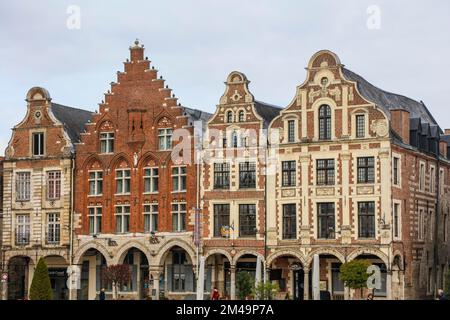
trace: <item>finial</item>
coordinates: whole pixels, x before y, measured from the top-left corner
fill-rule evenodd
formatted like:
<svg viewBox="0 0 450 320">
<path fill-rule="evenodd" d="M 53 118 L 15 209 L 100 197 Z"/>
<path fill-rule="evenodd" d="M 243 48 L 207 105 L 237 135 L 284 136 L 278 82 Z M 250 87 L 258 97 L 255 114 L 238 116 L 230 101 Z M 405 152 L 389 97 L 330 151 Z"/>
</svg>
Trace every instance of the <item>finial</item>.
<svg viewBox="0 0 450 320">
<path fill-rule="evenodd" d="M 135 46 L 138 46 L 139 45 L 139 41 L 137 37 L 136 40 L 134 42 Z"/>
</svg>

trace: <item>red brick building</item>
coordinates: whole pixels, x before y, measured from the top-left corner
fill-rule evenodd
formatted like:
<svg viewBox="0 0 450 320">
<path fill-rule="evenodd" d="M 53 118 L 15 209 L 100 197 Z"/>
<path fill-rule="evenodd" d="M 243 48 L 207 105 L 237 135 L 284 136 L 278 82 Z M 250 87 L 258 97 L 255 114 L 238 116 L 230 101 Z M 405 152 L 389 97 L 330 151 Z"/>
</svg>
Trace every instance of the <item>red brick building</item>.
<svg viewBox="0 0 450 320">
<path fill-rule="evenodd" d="M 197 264 L 193 239 L 195 208 L 199 207 L 198 179 L 194 148 L 194 130 L 195 120 L 201 123 L 210 115 L 200 111 L 184 107 L 177 103 L 177 99 L 144 55 L 144 48 L 136 41 L 134 46 L 130 47 L 130 59 L 124 63 L 124 72 L 117 72 L 117 82 L 113 83 L 98 111 L 87 125 L 77 149 L 76 162 L 75 206 L 76 232 L 78 237 L 74 262 L 82 267 L 82 284 L 78 299 L 92 299 L 105 284 L 101 284 L 102 265 L 129 263 L 132 273 L 132 279 L 128 285 L 121 288 L 119 294 L 127 298 L 142 298 L 150 294 L 159 299 L 159 291 L 174 298 L 194 293 L 194 271 Z"/>
</svg>

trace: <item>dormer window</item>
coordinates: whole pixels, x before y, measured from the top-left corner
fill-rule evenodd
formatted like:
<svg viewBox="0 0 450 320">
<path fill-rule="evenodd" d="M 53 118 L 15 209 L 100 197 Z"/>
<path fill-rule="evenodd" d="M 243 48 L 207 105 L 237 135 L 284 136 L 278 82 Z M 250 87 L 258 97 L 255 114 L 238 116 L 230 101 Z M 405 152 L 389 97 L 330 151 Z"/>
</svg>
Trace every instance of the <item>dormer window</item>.
<svg viewBox="0 0 450 320">
<path fill-rule="evenodd" d="M 100 152 L 103 153 L 113 153 L 114 151 L 114 133 L 112 132 L 109 132 L 105 133 L 100 133 Z"/>
<path fill-rule="evenodd" d="M 239 117 L 239 122 L 244 122 L 245 120 L 245 113 L 242 109 L 239 113 L 238 119 Z"/>
<path fill-rule="evenodd" d="M 319 139 L 322 140 L 331 140 L 331 110 L 330 106 L 326 105 L 322 105 L 319 109 Z"/>
<path fill-rule="evenodd" d="M 227 118 L 227 123 L 232 123 L 233 121 L 233 113 L 232 111 L 228 111 L 227 113 L 226 120 Z"/>
<path fill-rule="evenodd" d="M 37 132 L 32 134 L 32 152 L 33 156 L 43 156 L 44 154 L 44 133 L 42 132 Z"/>
</svg>

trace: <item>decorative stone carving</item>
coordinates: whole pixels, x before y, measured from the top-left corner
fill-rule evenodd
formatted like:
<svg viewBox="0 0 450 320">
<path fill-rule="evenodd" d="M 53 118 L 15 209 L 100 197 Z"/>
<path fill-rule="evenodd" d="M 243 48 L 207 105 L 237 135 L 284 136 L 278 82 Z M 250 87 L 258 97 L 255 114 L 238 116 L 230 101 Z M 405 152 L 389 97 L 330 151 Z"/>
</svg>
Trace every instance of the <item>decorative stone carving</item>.
<svg viewBox="0 0 450 320">
<path fill-rule="evenodd" d="M 372 123 L 371 128 L 376 134 L 379 137 L 383 137 L 387 136 L 388 132 L 388 126 L 385 120 L 379 119 L 381 120 L 376 120 Z"/>
<path fill-rule="evenodd" d="M 14 149 L 13 146 L 9 146 L 9 148 L 8 146 L 5 152 L 6 158 L 10 158 L 13 157 L 14 153 Z"/>
<path fill-rule="evenodd" d="M 330 196 L 335 194 L 335 188 L 333 187 L 317 187 L 316 190 L 316 195 L 319 196 Z"/>
<path fill-rule="evenodd" d="M 295 197 L 296 193 L 296 190 L 294 189 L 284 189 L 283 191 L 282 189 L 281 196 L 284 197 Z"/>
<path fill-rule="evenodd" d="M 335 100 L 336 101 L 340 101 L 341 99 L 341 89 L 340 91 L 339 87 L 335 87 L 334 89 L 329 89 L 329 94 L 333 96 L 334 96 Z"/>
<path fill-rule="evenodd" d="M 320 89 L 316 91 L 317 90 L 311 89 L 308 94 L 310 104 L 311 103 L 313 103 L 316 98 L 320 96 L 321 91 Z"/>
<path fill-rule="evenodd" d="M 349 89 L 348 97 L 348 101 L 353 101 L 354 99 L 354 91 L 353 86 L 350 86 Z"/>
<path fill-rule="evenodd" d="M 357 189 L 357 194 L 360 195 L 369 195 L 374 194 L 374 187 L 372 186 L 358 186 Z"/>
<path fill-rule="evenodd" d="M 236 89 L 234 93 L 231 97 L 231 99 L 235 102 L 239 101 L 242 97 L 243 96 L 239 94 L 237 90 Z"/>
</svg>

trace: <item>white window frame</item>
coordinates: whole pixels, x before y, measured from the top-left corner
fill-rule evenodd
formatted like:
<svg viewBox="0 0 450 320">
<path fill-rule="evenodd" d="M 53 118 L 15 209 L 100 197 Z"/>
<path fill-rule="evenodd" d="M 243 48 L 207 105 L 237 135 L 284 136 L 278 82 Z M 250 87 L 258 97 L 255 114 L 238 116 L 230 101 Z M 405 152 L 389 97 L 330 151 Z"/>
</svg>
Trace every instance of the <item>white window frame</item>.
<svg viewBox="0 0 450 320">
<path fill-rule="evenodd" d="M 20 172 L 16 172 L 15 179 L 16 177 L 16 201 L 30 201 L 31 197 L 31 171 L 18 171 Z M 23 176 L 28 176 L 26 177 L 21 177 Z"/>
<path fill-rule="evenodd" d="M 173 133 L 173 129 L 171 128 L 159 128 L 158 131 L 158 149 L 162 151 L 164 151 L 171 150 L 173 146 L 173 140 L 172 142 Z"/>
<path fill-rule="evenodd" d="M 103 194 L 103 171 L 101 170 L 90 170 L 88 173 L 89 177 L 88 178 L 88 187 L 89 191 L 88 196 L 100 196 Z M 102 191 L 100 194 L 99 191 L 99 185 L 100 181 L 102 185 Z M 93 182 L 94 190 L 91 190 L 91 182 Z M 93 178 L 92 179 L 91 174 L 95 174 Z M 101 175 L 101 177 L 98 176 Z"/>
<path fill-rule="evenodd" d="M 29 214 L 17 214 L 15 217 L 15 241 L 16 245 L 27 245 L 30 243 L 31 233 L 31 218 Z"/>
<path fill-rule="evenodd" d="M 401 174 L 401 166 L 402 160 L 401 156 L 397 154 L 393 154 L 392 161 L 392 182 L 393 186 L 397 187 L 401 187 L 402 182 L 401 179 L 402 175 Z M 395 182 L 395 176 L 394 165 L 396 159 L 398 161 L 397 172 L 397 185 Z"/>
<path fill-rule="evenodd" d="M 100 206 L 89 206 L 88 209 L 88 219 L 89 235 L 93 235 L 101 233 L 102 215 L 102 207 Z M 93 218 L 93 224 L 94 222 L 93 228 L 93 232 L 91 232 L 91 218 Z M 91 212 L 92 209 L 92 214 Z M 99 224 L 100 221 L 100 226 Z"/>
<path fill-rule="evenodd" d="M 393 239 L 396 240 L 401 240 L 402 238 L 402 202 L 394 199 L 393 204 L 392 218 L 393 234 Z M 396 206 L 398 210 L 397 215 L 397 225 L 395 222 Z M 395 229 L 397 229 L 397 236 L 395 235 L 396 231 Z"/>
<path fill-rule="evenodd" d="M 60 170 L 50 170 L 52 171 L 47 171 L 47 199 L 52 201 L 60 199 L 61 195 L 62 179 L 62 174 Z"/>
<path fill-rule="evenodd" d="M 115 230 L 117 234 L 125 234 L 130 232 L 130 221 L 131 209 L 130 205 L 116 205 L 115 208 L 115 214 L 114 212 L 116 222 L 115 226 L 116 226 Z M 127 216 L 128 218 L 128 227 L 126 231 L 124 227 L 125 226 L 124 221 L 125 223 Z M 118 225 L 118 219 L 120 219 L 120 229 L 119 231 L 117 227 Z"/>
<path fill-rule="evenodd" d="M 187 167 L 185 166 L 173 166 L 172 169 L 172 182 L 173 192 L 185 192 L 187 187 Z M 180 187 L 182 187 L 183 177 L 184 179 L 184 189 Z M 177 188 L 175 188 L 175 181 L 177 181 Z M 178 172 L 174 173 L 174 169 L 178 170 L 176 171 Z M 183 174 L 182 169 L 184 169 L 184 173 Z"/>
<path fill-rule="evenodd" d="M 33 157 L 41 157 L 45 155 L 45 132 L 41 131 L 31 132 L 31 153 Z M 35 154 L 35 136 L 37 135 L 41 138 L 38 138 L 38 154 Z M 42 151 L 41 149 L 42 147 Z"/>
<path fill-rule="evenodd" d="M 143 168 L 144 189 L 144 194 L 158 193 L 159 189 L 159 168 L 157 167 L 147 167 Z M 146 190 L 145 188 L 146 184 L 146 180 L 149 180 L 150 190 Z M 149 174 L 146 173 L 147 169 L 149 172 Z M 156 170 L 156 175 L 155 173 Z"/>
<path fill-rule="evenodd" d="M 419 162 L 419 190 L 421 191 L 425 191 L 425 182 L 426 166 L 425 162 L 421 162 L 423 161 Z"/>
<path fill-rule="evenodd" d="M 430 184 L 430 193 L 434 193 L 436 191 L 436 187 L 435 185 L 436 179 L 435 174 L 436 176 L 436 170 L 435 166 L 431 165 L 430 166 L 430 180 L 429 178 Z"/>
<path fill-rule="evenodd" d="M 60 243 L 61 235 L 61 218 L 60 213 L 54 212 L 47 214 L 47 232 L 46 239 L 48 244 L 56 245 Z"/>
<path fill-rule="evenodd" d="M 183 202 L 172 203 L 171 211 L 172 217 L 172 231 L 175 232 L 182 232 L 186 231 L 187 217 L 187 209 L 186 204 L 187 203 Z M 174 228 L 174 218 L 176 214 L 177 223 L 176 221 L 177 228 Z M 185 228 L 180 228 L 184 219 L 184 227 Z M 184 210 L 181 210 L 181 206 L 183 206 L 184 204 Z M 178 206 L 176 210 L 174 210 L 174 206 Z M 184 213 L 184 218 L 183 220 L 182 217 Z"/>
<path fill-rule="evenodd" d="M 143 212 L 144 216 L 144 232 L 148 233 L 152 232 L 156 232 L 158 229 L 158 211 L 159 209 L 158 204 L 144 204 Z M 146 224 L 145 221 L 147 217 L 149 220 L 149 225 L 148 223 L 149 228 L 146 228 Z M 156 218 L 156 225 L 155 227 L 154 220 L 155 216 Z"/>
<path fill-rule="evenodd" d="M 425 234 L 425 215 L 424 210 L 423 208 L 419 208 L 418 211 L 418 239 L 420 240 L 424 240 Z"/>
<path fill-rule="evenodd" d="M 129 195 L 131 192 L 131 169 L 127 168 L 122 168 L 120 169 L 116 169 L 115 172 L 116 191 L 116 195 Z M 127 180 L 129 185 L 129 189 L 126 193 L 125 191 L 125 186 L 127 182 Z M 121 190 L 119 190 L 119 180 L 121 183 Z M 122 173 L 121 177 L 117 176 L 120 171 Z M 130 175 L 125 175 L 126 172 L 130 173 L 128 174 Z"/>
<path fill-rule="evenodd" d="M 100 138 L 100 153 L 103 154 L 109 154 L 114 153 L 114 144 L 115 136 L 114 132 L 101 132 L 99 136 Z M 103 142 L 104 144 L 104 149 L 103 146 Z"/>
</svg>

